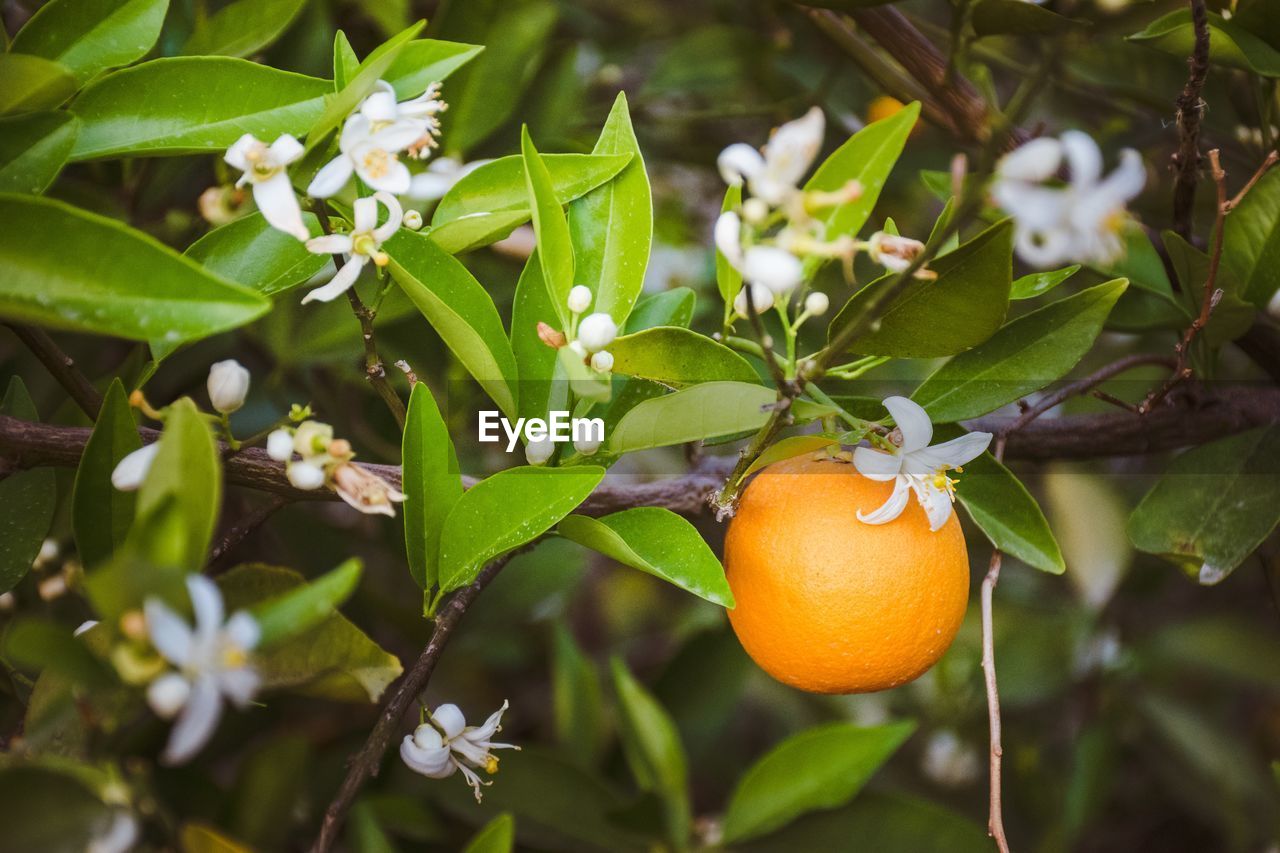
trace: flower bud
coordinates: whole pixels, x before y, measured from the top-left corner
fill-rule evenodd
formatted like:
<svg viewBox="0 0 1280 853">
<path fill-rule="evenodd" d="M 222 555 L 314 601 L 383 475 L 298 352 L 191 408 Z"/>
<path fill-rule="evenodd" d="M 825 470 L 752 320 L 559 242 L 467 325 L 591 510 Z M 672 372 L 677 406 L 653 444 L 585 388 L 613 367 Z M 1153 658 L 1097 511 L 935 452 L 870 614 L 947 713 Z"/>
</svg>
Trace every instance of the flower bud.
<svg viewBox="0 0 1280 853">
<path fill-rule="evenodd" d="M 584 317 L 579 325 L 577 339 L 588 352 L 595 352 L 606 348 L 614 341 L 617 335 L 617 327 L 609 314 L 598 312 Z"/>
<path fill-rule="evenodd" d="M 279 462 L 288 462 L 292 457 L 294 445 L 294 437 L 287 429 L 276 429 L 267 436 L 266 451 L 270 458 Z"/>
<path fill-rule="evenodd" d="M 554 443 L 548 438 L 529 441 L 526 445 L 525 450 L 526 460 L 532 465 L 539 466 L 545 464 L 550 458 L 554 452 Z"/>
<path fill-rule="evenodd" d="M 135 491 L 141 486 L 159 450 L 159 442 L 154 442 L 128 454 L 122 458 L 113 471 L 111 477 L 112 484 L 118 491 Z"/>
<path fill-rule="evenodd" d="M 207 389 L 213 408 L 223 414 L 230 414 L 240 409 L 243 405 L 249 388 L 250 380 L 249 371 L 232 358 L 215 363 L 211 366 L 207 382 Z"/>
<path fill-rule="evenodd" d="M 159 677 L 149 685 L 146 692 L 148 704 L 156 715 L 164 719 L 172 719 L 186 704 L 191 694 L 191 685 L 185 678 L 177 673 L 169 673 Z"/>
<path fill-rule="evenodd" d="M 614 363 L 614 358 L 611 353 L 605 350 L 601 350 L 592 355 L 590 363 L 592 368 L 597 371 L 603 373 L 607 373 L 612 370 Z"/>
<path fill-rule="evenodd" d="M 595 454 L 603 443 L 601 438 L 592 437 L 590 438 L 574 439 L 573 444 L 576 451 L 585 456 L 589 456 Z"/>
<path fill-rule="evenodd" d="M 411 209 L 404 212 L 402 220 L 402 225 L 410 230 L 417 231 L 423 226 L 423 218 L 421 212 Z"/>
<path fill-rule="evenodd" d="M 567 302 L 569 310 L 574 313 L 581 313 L 586 311 L 590 306 L 592 302 L 592 294 L 590 289 L 583 285 L 578 285 L 571 288 L 569 293 Z"/>
<path fill-rule="evenodd" d="M 755 225 L 760 225 L 768 218 L 769 212 L 769 207 L 767 203 L 761 199 L 752 197 L 746 200 L 743 204 L 742 210 L 744 219 L 749 223 Z"/>
<path fill-rule="evenodd" d="M 580 341 L 574 340 L 566 346 L 579 357 L 585 359 L 587 355 L 587 351 Z"/>
<path fill-rule="evenodd" d="M 925 247 L 922 242 L 881 231 L 873 234 L 868 242 L 868 253 L 873 261 L 894 272 L 900 272 L 908 268 Z"/>
<path fill-rule="evenodd" d="M 743 286 L 734 301 L 735 314 L 743 318 L 750 318 L 747 300 L 749 296 L 758 315 L 771 308 L 774 303 L 774 294 L 764 285 L 747 283 Z"/>
<path fill-rule="evenodd" d="M 305 459 L 324 453 L 333 437 L 333 431 L 331 426 L 314 420 L 304 422 L 298 426 L 294 434 L 294 450 Z"/>
<path fill-rule="evenodd" d="M 558 349 L 566 345 L 567 340 L 563 332 L 553 328 L 549 324 L 539 321 L 536 327 L 536 333 L 543 344 L 553 349 Z"/>
<path fill-rule="evenodd" d="M 829 310 L 829 297 L 824 293 L 815 291 L 810 293 L 806 298 L 804 303 L 805 311 L 812 316 L 822 316 Z"/>
<path fill-rule="evenodd" d="M 286 472 L 289 482 L 296 488 L 303 490 L 312 490 L 320 488 L 325 483 L 325 474 L 322 468 L 309 462 L 295 462 L 288 465 Z"/>
</svg>

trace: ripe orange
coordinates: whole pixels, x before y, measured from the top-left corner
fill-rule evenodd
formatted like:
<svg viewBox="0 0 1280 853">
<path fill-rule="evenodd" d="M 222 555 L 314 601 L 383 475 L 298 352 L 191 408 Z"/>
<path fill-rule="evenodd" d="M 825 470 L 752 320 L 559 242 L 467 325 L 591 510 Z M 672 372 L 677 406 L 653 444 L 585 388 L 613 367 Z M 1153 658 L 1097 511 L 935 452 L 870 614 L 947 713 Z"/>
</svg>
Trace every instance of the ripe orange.
<svg viewBox="0 0 1280 853">
<path fill-rule="evenodd" d="M 892 688 L 917 678 L 934 664 L 952 643 L 967 608 L 969 569 L 963 533 L 954 514 L 938 532 L 930 532 L 925 513 L 913 497 L 900 517 L 882 526 L 858 522 L 856 511 L 870 512 L 887 500 L 894 484 L 866 479 L 850 463 L 805 455 L 770 465 L 746 489 L 726 537 L 724 566 L 737 606 L 728 612 L 734 630 L 749 655 L 771 676 L 798 689 L 820 693 L 862 693 Z"/>
</svg>

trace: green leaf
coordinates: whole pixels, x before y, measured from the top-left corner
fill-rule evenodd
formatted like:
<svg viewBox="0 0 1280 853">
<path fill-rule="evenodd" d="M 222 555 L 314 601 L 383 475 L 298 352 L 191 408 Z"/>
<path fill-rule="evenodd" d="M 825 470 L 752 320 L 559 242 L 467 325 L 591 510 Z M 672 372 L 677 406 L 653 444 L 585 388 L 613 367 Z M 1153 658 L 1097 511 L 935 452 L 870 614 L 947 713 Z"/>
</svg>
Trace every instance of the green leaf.
<svg viewBox="0 0 1280 853">
<path fill-rule="evenodd" d="M 310 695 L 347 701 L 376 702 L 385 690 L 403 671 L 399 660 L 379 646 L 340 613 L 333 611 L 323 621 L 286 641 L 255 653 L 254 662 L 266 689 L 285 689 Z M 228 611 L 250 608 L 296 589 L 305 583 L 303 577 L 292 570 L 257 564 L 235 567 L 217 579 Z"/>
<path fill-rule="evenodd" d="M 1230 574 L 1275 528 L 1280 519 L 1280 476 L 1275 465 L 1280 456 L 1280 425 L 1251 430 L 1189 450 L 1174 460 L 1154 488 L 1144 497 L 1128 521 L 1129 537 L 1141 551 L 1163 555 L 1191 571 L 1203 585 L 1216 584 Z"/>
<path fill-rule="evenodd" d="M 506 238 L 516 227 L 525 223 L 531 217 L 527 208 L 491 213 L 477 213 L 432 227 L 422 232 L 449 254 L 458 254 L 488 245 Z"/>
<path fill-rule="evenodd" d="M 597 372 L 586 364 L 583 357 L 567 346 L 556 350 L 558 372 L 562 372 L 563 376 L 574 396 L 583 400 L 598 402 L 609 401 L 611 394 L 611 382 L 609 376 Z"/>
<path fill-rule="evenodd" d="M 127 393 L 121 381 L 116 377 L 109 386 L 92 433 L 85 447 L 76 474 L 72 500 L 72 523 L 78 555 L 85 566 L 93 567 L 108 561 L 125 540 L 134 517 L 136 494 L 115 489 L 111 483 L 111 474 L 121 459 L 142 446 Z"/>
<path fill-rule="evenodd" d="M 306 797 L 309 784 L 314 777 L 311 771 L 313 746 L 311 739 L 302 731 L 282 731 L 258 744 L 244 755 L 228 793 L 230 812 L 226 825 L 235 837 L 259 850 L 278 850 L 286 847 L 295 827 L 291 821 L 280 819 Z"/>
<path fill-rule="evenodd" d="M 552 384 L 557 370 L 557 351 L 543 343 L 537 333 L 537 323 L 542 322 L 554 327 L 561 322 L 544 283 L 539 255 L 536 249 L 526 261 L 516 287 L 512 311 L 511 340 L 520 378 L 519 415 L 526 418 L 545 418 L 550 410 L 567 406 L 567 400 L 561 401 L 567 391 L 562 381 Z M 553 392 L 557 399 L 553 401 Z"/>
<path fill-rule="evenodd" d="M 348 82 L 359 70 L 359 59 L 342 29 L 338 30 L 335 35 L 333 50 L 333 66 L 335 91 L 344 88 Z"/>
<path fill-rule="evenodd" d="M 301 584 L 287 591 L 255 604 L 250 610 L 261 630 L 258 648 L 265 649 L 291 638 L 318 625 L 328 619 L 355 590 L 360 580 L 363 565 L 358 558 L 351 558 L 316 580 Z"/>
<path fill-rule="evenodd" d="M 515 359 L 500 317 L 491 297 L 459 261 L 424 236 L 402 229 L 382 247 L 391 258 L 390 269 L 396 282 L 432 325 L 462 364 L 507 416 L 516 416 L 517 371 Z"/>
<path fill-rule="evenodd" d="M 400 51 L 383 78 L 393 86 L 399 100 L 405 100 L 421 95 L 432 82 L 442 82 L 457 70 L 471 61 L 485 49 L 478 45 L 432 39 L 418 39 L 409 43 Z"/>
<path fill-rule="evenodd" d="M 183 397 L 167 409 L 164 430 L 160 439 L 160 447 L 138 492 L 136 510 L 139 517 L 148 515 L 165 502 L 172 502 L 181 520 L 185 541 L 176 564 L 195 572 L 202 567 L 215 527 L 221 503 L 221 487 L 222 469 L 209 422 L 190 399 Z"/>
<path fill-rule="evenodd" d="M 852 136 L 823 162 L 805 184 L 805 190 L 834 192 L 842 189 L 851 181 L 858 181 L 863 191 L 856 200 L 839 205 L 820 217 L 824 224 L 826 241 L 842 236 L 856 236 L 868 218 L 892 170 L 919 115 L 920 103 L 913 102 L 893 115 L 869 125 Z M 806 271 L 811 274 L 823 261 L 810 258 L 806 262 Z"/>
<path fill-rule="evenodd" d="M 522 211 L 525 219 L 529 218 L 530 199 L 522 155 L 509 155 L 484 164 L 468 173 L 452 187 L 440 201 L 432 216 L 433 228 L 482 213 Z M 566 204 L 607 182 L 625 168 L 632 158 L 630 154 L 544 154 L 542 159 L 550 174 L 555 196 L 562 204 Z"/>
<path fill-rule="evenodd" d="M 768 465 L 801 455 L 818 451 L 838 443 L 836 438 L 823 435 L 797 435 L 784 438 L 772 444 L 752 462 L 744 474 L 744 478 Z"/>
<path fill-rule="evenodd" d="M 549 45 L 557 16 L 556 4 L 547 0 L 470 0 L 466 3 L 450 4 L 443 9 L 440 32 L 449 37 L 487 46 L 485 53 L 463 73 L 452 87 L 449 99 L 451 106 L 445 143 L 447 153 L 468 152 L 504 123 L 518 106 Z"/>
<path fill-rule="evenodd" d="M 1012 222 L 1006 221 L 989 228 L 952 252 L 934 260 L 929 267 L 937 273 L 937 280 L 912 280 L 881 314 L 877 329 L 864 335 L 849 348 L 852 353 L 908 358 L 928 358 L 955 354 L 983 342 L 999 329 L 1005 318 L 1011 284 Z M 864 287 L 853 296 L 831 323 L 828 339 L 834 339 L 843 328 L 854 323 L 896 276 L 888 275 Z"/>
<path fill-rule="evenodd" d="M 53 0 L 41 8 L 16 36 L 11 49 L 17 53 L 36 55 L 60 63 L 71 71 L 78 83 L 82 84 L 106 70 L 135 62 L 149 51 L 159 36 L 168 6 L 168 0 Z"/>
<path fill-rule="evenodd" d="M 425 21 L 418 21 L 383 43 L 365 58 L 358 71 L 334 96 L 326 99 L 323 110 L 307 132 L 306 150 L 312 150 L 326 139 L 359 105 L 362 100 L 372 92 L 377 83 L 387 75 L 393 63 L 404 48 L 425 26 Z"/>
<path fill-rule="evenodd" d="M 18 117 L 0 119 L 0 192 L 41 194 L 53 183 L 67 161 L 79 130 L 79 121 L 67 112 L 37 112 Z"/>
<path fill-rule="evenodd" d="M 1280 77 L 1280 52 L 1247 30 L 1211 11 L 1208 15 L 1209 27 L 1210 61 L 1216 64 L 1251 72 L 1267 77 Z M 1144 30 L 1126 37 L 1131 40 L 1183 59 L 1190 55 L 1194 46 L 1194 30 L 1189 9 L 1180 9 L 1165 15 L 1152 22 Z"/>
<path fill-rule="evenodd" d="M 558 621 L 553 628 L 552 683 L 555 729 L 559 746 L 585 768 L 593 767 L 599 762 L 605 747 L 607 734 L 602 689 L 599 676 L 594 664 L 579 648 L 568 629 Z"/>
<path fill-rule="evenodd" d="M 76 81 L 67 68 L 55 62 L 38 57 L 19 53 L 0 53 L 0 115 L 15 114 L 54 108 L 62 104 L 76 91 Z"/>
<path fill-rule="evenodd" d="M 71 627 L 45 618 L 26 616 L 17 619 L 9 625 L 3 638 L 3 651 L 5 656 L 21 667 L 42 673 L 49 672 L 82 687 L 95 688 L 107 687 L 116 682 L 113 671 L 74 635 Z"/>
<path fill-rule="evenodd" d="M 880 767 L 892 756 L 915 729 L 915 722 L 905 721 L 865 728 L 842 722 L 810 728 L 786 739 L 758 761 L 743 775 L 730 799 L 724 821 L 724 840 L 730 844 L 779 829 L 806 812 L 842 806 L 853 798 Z"/>
<path fill-rule="evenodd" d="M 679 388 L 710 381 L 732 381 L 750 383 L 758 381 L 758 375 L 745 358 L 722 344 L 696 332 L 677 326 L 660 326 L 617 338 L 608 348 L 614 359 L 613 371 L 618 374 L 649 379 L 674 388 Z"/>
<path fill-rule="evenodd" d="M 445 519 L 440 538 L 440 590 L 447 592 L 470 583 L 490 560 L 536 539 L 579 505 L 603 479 L 605 469 L 594 466 L 580 466 L 561 469 L 523 466 L 502 471 L 480 482 L 464 493 Z"/>
<path fill-rule="evenodd" d="M 559 328 L 566 331 L 571 324 L 567 303 L 568 295 L 575 282 L 575 260 L 569 227 L 548 170 L 534 146 L 527 129 L 523 127 L 521 141 L 528 195 L 543 277 L 553 306 L 560 320 Z"/>
<path fill-rule="evenodd" d="M 1020 300 L 1034 298 L 1048 292 L 1071 277 L 1081 269 L 1080 265 L 1074 265 L 1058 270 L 1033 273 L 1020 277 L 1013 282 L 1010 293 L 1010 300 Z"/>
<path fill-rule="evenodd" d="M 1054 574 L 1063 574 L 1065 565 L 1059 546 L 1038 504 L 1018 479 L 988 452 L 964 466 L 955 495 L 977 526 L 983 531 L 994 546 L 1037 569 Z M 938 438 L 948 438 L 961 434 L 957 428 L 939 430 Z"/>
<path fill-rule="evenodd" d="M 726 316 L 732 309 L 732 305 L 742 286 L 742 275 L 729 261 L 717 247 L 715 251 L 715 268 L 717 287 L 725 308 Z M 725 194 L 721 209 L 722 213 L 734 210 L 741 206 L 743 189 L 741 184 L 729 186 Z"/>
<path fill-rule="evenodd" d="M 462 494 L 462 486 L 457 458 L 447 427 L 428 387 L 420 381 L 412 390 L 402 443 L 403 489 L 406 499 L 403 504 L 406 550 L 410 574 L 420 588 L 429 589 L 437 583 L 440 534 L 445 519 Z"/>
<path fill-rule="evenodd" d="M 307 0 L 235 0 L 199 23 L 181 51 L 188 55 L 221 55 L 239 57 L 247 57 L 274 43 L 290 26 L 306 4 Z"/>
<path fill-rule="evenodd" d="M 1239 295 L 1263 309 L 1280 288 L 1280 171 L 1272 169 L 1258 182 L 1226 219 L 1222 264 L 1239 286 Z"/>
<path fill-rule="evenodd" d="M 482 828 L 468 843 L 462 853 L 510 853 L 514 849 L 515 829 L 515 821 L 511 814 L 503 813 L 496 817 Z"/>
<path fill-rule="evenodd" d="M 612 662 L 613 683 L 618 697 L 619 723 L 626 757 L 632 773 L 641 789 L 658 795 L 663 800 L 667 837 L 676 849 L 685 849 L 691 824 L 688 783 L 687 760 L 674 722 L 652 695 L 637 682 L 620 659 L 614 658 Z"/>
<path fill-rule="evenodd" d="M 609 313 L 618 325 L 625 321 L 641 292 L 651 247 L 654 217 L 649 183 L 642 155 L 634 133 L 625 94 L 620 91 L 592 153 L 596 155 L 630 155 L 630 162 L 615 178 L 573 202 L 569 210 L 569 224 L 576 268 L 573 283 L 587 285 L 594 295 L 591 311 Z"/>
<path fill-rule="evenodd" d="M 7 271 L 0 283 L 0 316 L 21 322 L 142 340 L 159 339 L 172 342 L 203 337 L 245 324 L 266 312 L 271 304 L 261 296 L 215 276 L 145 234 L 106 217 L 88 213 L 55 200 L 0 193 L 0 262 Z M 75 251 L 47 251 L 51 241 L 75 247 Z"/>
<path fill-rule="evenodd" d="M 91 844 L 111 819 L 112 810 L 85 783 L 71 774 L 33 765 L 12 764 L 0 769 L 0 822 L 4 827 L 5 846 L 14 851 L 79 851 L 91 849 Z"/>
<path fill-rule="evenodd" d="M 597 518 L 571 514 L 559 524 L 557 531 L 568 539 L 599 552 L 623 564 L 655 576 L 710 602 L 729 608 L 734 607 L 734 600 L 719 561 L 694 526 L 679 515 L 660 507 L 637 507 Z"/>
<path fill-rule="evenodd" d="M 0 480 L 0 594 L 8 592 L 28 573 L 51 527 L 57 500 L 57 486 L 53 469 L 38 468 L 17 471 Z M 20 378 L 12 375 L 0 404 L 0 414 L 31 422 L 39 422 L 35 406 Z"/>
<path fill-rule="evenodd" d="M 971 18 L 975 32 L 979 37 L 1004 34 L 1047 36 L 1065 34 L 1071 31 L 1090 27 L 1088 21 L 1060 15 L 1046 8 L 1019 0 L 979 0 L 972 9 Z"/>
<path fill-rule="evenodd" d="M 934 423 L 959 421 L 990 412 L 1040 389 L 1065 375 L 1091 348 L 1112 308 L 1128 285 L 1126 279 L 1118 279 L 1085 290 L 1032 312 L 1009 323 L 982 345 L 954 357 L 929 376 L 912 394 L 912 399 L 924 407 Z"/>
<path fill-rule="evenodd" d="M 249 288 L 265 296 L 276 296 L 308 281 L 330 263 L 330 257 L 309 252 L 303 242 L 270 226 L 260 212 L 255 212 L 211 231 L 189 246 L 183 254 L 216 275 Z M 314 214 L 303 212 L 303 221 L 313 237 L 322 232 Z"/>
</svg>

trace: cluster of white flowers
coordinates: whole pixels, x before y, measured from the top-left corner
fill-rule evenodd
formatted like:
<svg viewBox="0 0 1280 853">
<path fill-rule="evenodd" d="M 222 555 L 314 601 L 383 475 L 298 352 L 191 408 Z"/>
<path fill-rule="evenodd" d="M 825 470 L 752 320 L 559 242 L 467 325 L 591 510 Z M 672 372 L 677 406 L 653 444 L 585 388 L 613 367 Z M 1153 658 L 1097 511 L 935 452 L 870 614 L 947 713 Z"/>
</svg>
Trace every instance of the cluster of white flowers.
<svg viewBox="0 0 1280 853">
<path fill-rule="evenodd" d="M 884 524 L 899 518 L 913 492 L 927 516 L 931 531 L 938 531 L 952 515 L 956 481 L 946 475 L 949 470 L 956 470 L 984 453 L 994 436 L 986 432 L 969 432 L 958 438 L 931 446 L 933 426 L 926 411 L 912 400 L 897 395 L 882 401 L 897 425 L 887 442 L 890 449 L 875 449 L 863 445 L 854 450 L 853 463 L 861 475 L 874 481 L 894 481 L 892 494 L 882 506 L 867 514 L 859 510 L 857 518 L 867 524 Z"/>
<path fill-rule="evenodd" d="M 806 190 L 800 185 L 821 147 L 826 123 L 822 111 L 815 106 L 805 116 L 780 126 L 760 151 L 744 143 L 731 144 L 719 155 L 718 166 L 724 181 L 734 186 L 744 185 L 750 194 L 738 209 L 722 212 L 714 228 L 715 245 L 729 264 L 742 275 L 744 284 L 733 304 L 736 314 L 746 318 L 752 309 L 758 314 L 776 306 L 784 308 L 805 279 L 804 258 L 840 259 L 850 271 L 855 254 L 865 251 L 872 260 L 891 271 L 905 270 L 923 249 L 922 242 L 879 231 L 865 242 L 846 234 L 828 241 L 822 221 L 813 214 L 859 199 L 864 189 L 856 180 L 835 191 Z M 808 316 L 816 316 L 826 309 L 817 301 L 804 304 Z M 916 275 L 932 277 L 926 269 Z"/>
<path fill-rule="evenodd" d="M 186 581 L 194 616 L 193 627 L 157 598 L 148 599 L 144 606 L 147 636 L 158 653 L 175 668 L 161 673 L 149 683 L 146 693 L 148 704 L 157 715 L 166 720 L 177 717 L 161 759 L 166 764 L 182 764 L 198 753 L 215 731 L 225 699 L 242 709 L 252 701 L 261 681 L 250 661 L 250 654 L 260 639 L 260 627 L 250 614 L 240 611 L 225 619 L 223 598 L 215 583 L 202 575 L 189 575 Z"/>
<path fill-rule="evenodd" d="M 334 438 L 332 426 L 313 420 L 307 420 L 294 427 L 280 427 L 267 436 L 267 453 L 273 460 L 286 463 L 286 474 L 293 487 L 304 490 L 315 490 L 327 485 L 348 504 L 362 513 L 395 516 L 394 503 L 405 501 L 405 494 L 369 469 L 351 462 L 355 455 L 348 440 Z"/>
<path fill-rule="evenodd" d="M 1102 176 L 1102 153 L 1094 140 L 1082 131 L 1068 131 L 1059 138 L 1035 138 L 1006 155 L 998 165 L 991 198 L 1015 219 L 1015 248 L 1021 260 L 1036 267 L 1051 267 L 1074 261 L 1098 264 L 1110 263 L 1124 254 L 1122 231 L 1127 221 L 1126 204 L 1141 192 L 1147 177 L 1141 157 L 1133 148 L 1121 151 L 1119 165 L 1108 175 Z M 1070 178 L 1065 184 L 1051 183 L 1065 162 Z"/>
<path fill-rule="evenodd" d="M 501 730 L 501 717 L 509 706 L 506 701 L 479 727 L 468 726 L 460 709 L 454 704 L 442 704 L 411 734 L 404 737 L 400 749 L 401 758 L 410 769 L 429 778 L 442 779 L 460 771 L 473 790 L 477 802 L 482 800 L 481 788 L 493 783 L 481 779 L 476 770 L 482 770 L 491 776 L 498 771 L 499 759 L 491 753 L 498 749 L 520 749 L 516 745 L 492 742 L 493 736 Z"/>
<path fill-rule="evenodd" d="M 318 171 L 306 190 L 312 198 L 328 198 L 342 191 L 354 177 L 375 193 L 355 200 L 353 208 L 354 229 L 348 234 L 334 234 L 312 238 L 304 223 L 300 204 L 288 175 L 288 167 L 300 158 L 305 150 L 299 140 L 285 133 L 269 145 L 246 133 L 226 151 L 225 161 L 243 172 L 236 186 L 251 184 L 255 202 L 270 225 L 305 242 L 310 252 L 343 256 L 345 261 L 329 283 L 307 293 L 302 302 L 329 301 L 348 291 L 369 261 L 382 268 L 389 260 L 380 247 L 403 225 L 415 230 L 423 225 L 421 212 L 404 210 L 397 195 L 422 200 L 440 199 L 450 187 L 483 161 L 467 164 L 451 159 L 440 159 L 415 176 L 400 156 L 423 161 L 437 148 L 440 131 L 439 115 L 447 108 L 436 82 L 418 97 L 400 103 L 391 84 L 379 80 L 374 89 L 346 119 L 338 137 L 339 154 Z M 378 204 L 387 210 L 386 222 L 378 226 Z"/>
</svg>

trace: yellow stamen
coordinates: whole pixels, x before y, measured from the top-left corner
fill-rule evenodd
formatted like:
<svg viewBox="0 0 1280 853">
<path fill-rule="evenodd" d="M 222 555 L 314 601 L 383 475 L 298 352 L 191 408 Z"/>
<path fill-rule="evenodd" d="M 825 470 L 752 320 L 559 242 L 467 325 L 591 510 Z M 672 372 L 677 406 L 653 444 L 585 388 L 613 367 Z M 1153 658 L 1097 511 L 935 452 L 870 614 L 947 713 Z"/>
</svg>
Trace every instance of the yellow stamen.
<svg viewBox="0 0 1280 853">
<path fill-rule="evenodd" d="M 484 768 L 488 774 L 493 775 L 497 773 L 499 768 L 499 759 L 495 756 L 489 755 L 486 760 Z"/>
</svg>

